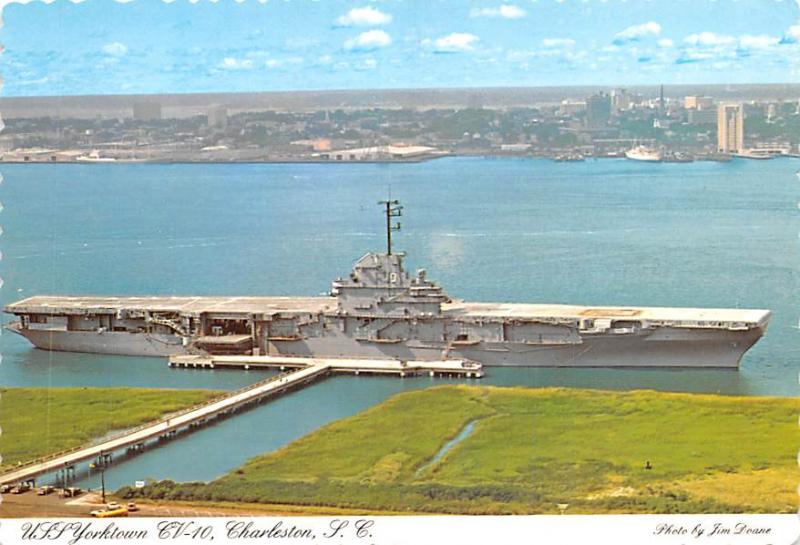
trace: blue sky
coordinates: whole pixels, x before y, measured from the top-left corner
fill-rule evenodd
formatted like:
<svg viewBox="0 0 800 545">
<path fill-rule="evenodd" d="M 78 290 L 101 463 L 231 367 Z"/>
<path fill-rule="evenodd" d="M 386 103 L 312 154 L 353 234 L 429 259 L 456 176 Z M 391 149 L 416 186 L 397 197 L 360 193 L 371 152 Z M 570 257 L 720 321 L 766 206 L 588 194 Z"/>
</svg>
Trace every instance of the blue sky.
<svg viewBox="0 0 800 545">
<path fill-rule="evenodd" d="M 188 1 L 134 0 L 123 3 L 113 0 L 57 1 L 49 4 L 37 1 L 7 5 L 0 39 L 5 49 L 0 61 L 4 85 L 1 94 L 9 96 L 429 87 L 558 85 L 621 85 L 669 83 L 741 83 L 796 82 L 800 79 L 800 0 L 536 0 L 467 2 L 462 0 L 248 0 Z"/>
</svg>

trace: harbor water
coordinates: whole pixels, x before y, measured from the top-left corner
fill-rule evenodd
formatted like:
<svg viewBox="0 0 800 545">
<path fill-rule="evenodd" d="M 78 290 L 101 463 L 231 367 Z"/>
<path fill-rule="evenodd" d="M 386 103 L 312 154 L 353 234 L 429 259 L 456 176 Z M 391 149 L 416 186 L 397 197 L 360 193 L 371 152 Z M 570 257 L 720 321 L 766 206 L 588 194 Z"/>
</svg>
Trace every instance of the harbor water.
<svg viewBox="0 0 800 545">
<path fill-rule="evenodd" d="M 383 219 L 376 203 L 390 195 L 406 206 L 395 247 L 407 251 L 409 269 L 424 267 L 451 297 L 477 301 L 537 302 L 612 305 L 768 308 L 775 313 L 765 337 L 745 356 L 740 370 L 488 369 L 483 384 L 706 392 L 726 394 L 792 396 L 797 395 L 798 319 L 800 276 L 797 159 L 651 164 L 612 159 L 560 164 L 546 159 L 447 158 L 419 164 L 189 164 L 4 165 L 2 169 L 2 304 L 36 294 L 205 295 L 318 295 L 328 291 L 332 278 L 349 273 L 352 263 L 367 251 L 384 249 Z M 446 382 L 441 379 L 334 377 L 113 466 L 105 475 L 112 488 L 143 479 L 209 480 L 233 469 L 252 456 L 275 449 L 331 421 L 363 410 L 398 392 Z M 234 389 L 259 379 L 259 372 L 170 369 L 161 359 L 43 352 L 32 348 L 22 338 L 3 332 L 1 386 L 123 386 Z M 83 486 L 96 486 L 97 475 L 83 479 Z"/>
</svg>

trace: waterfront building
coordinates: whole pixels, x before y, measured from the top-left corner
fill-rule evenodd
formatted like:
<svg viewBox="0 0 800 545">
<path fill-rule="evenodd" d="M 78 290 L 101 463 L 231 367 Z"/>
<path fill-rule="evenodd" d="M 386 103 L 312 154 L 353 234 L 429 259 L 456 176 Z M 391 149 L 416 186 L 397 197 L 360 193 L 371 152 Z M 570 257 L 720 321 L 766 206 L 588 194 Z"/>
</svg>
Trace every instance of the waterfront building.
<svg viewBox="0 0 800 545">
<path fill-rule="evenodd" d="M 718 141 L 718 151 L 725 153 L 739 153 L 744 151 L 744 116 L 742 104 L 723 103 L 718 106 L 717 115 Z"/>
<path fill-rule="evenodd" d="M 318 153 L 311 154 L 318 159 L 336 161 L 362 161 L 419 160 L 432 157 L 439 153 L 436 148 L 425 146 L 403 145 L 386 145 L 361 148 L 355 148 Z"/>
<path fill-rule="evenodd" d="M 500 150 L 504 152 L 525 152 L 530 150 L 531 146 L 530 144 L 522 143 L 507 143 L 502 145 L 501 143 Z"/>
</svg>

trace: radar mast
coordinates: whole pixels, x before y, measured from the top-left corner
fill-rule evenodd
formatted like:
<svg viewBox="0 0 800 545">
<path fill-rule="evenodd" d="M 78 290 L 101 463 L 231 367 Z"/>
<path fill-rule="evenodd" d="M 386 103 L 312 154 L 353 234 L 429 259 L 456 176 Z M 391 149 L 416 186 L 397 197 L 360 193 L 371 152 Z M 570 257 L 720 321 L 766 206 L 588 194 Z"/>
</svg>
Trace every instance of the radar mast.
<svg viewBox="0 0 800 545">
<path fill-rule="evenodd" d="M 397 217 L 401 217 L 402 215 L 403 206 L 400 205 L 398 200 L 379 201 L 378 204 L 385 207 L 386 226 L 387 244 L 387 255 L 392 255 L 392 232 L 401 230 L 401 224 L 399 221 L 393 224 L 392 219 Z"/>
</svg>

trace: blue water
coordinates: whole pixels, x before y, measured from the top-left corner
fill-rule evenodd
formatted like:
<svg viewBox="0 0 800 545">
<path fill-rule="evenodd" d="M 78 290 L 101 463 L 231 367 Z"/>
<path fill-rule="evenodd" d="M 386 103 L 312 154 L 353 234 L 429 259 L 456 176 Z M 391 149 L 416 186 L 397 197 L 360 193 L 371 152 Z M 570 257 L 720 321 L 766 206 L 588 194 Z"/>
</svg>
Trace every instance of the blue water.
<svg viewBox="0 0 800 545">
<path fill-rule="evenodd" d="M 429 462 L 422 466 L 417 470 L 416 475 L 422 475 L 424 472 L 437 463 L 454 447 L 468 437 L 474 430 L 477 421 L 473 420 L 466 424 L 453 439 L 446 442 Z"/>
<path fill-rule="evenodd" d="M 798 187 L 799 160 L 733 161 L 729 163 L 645 164 L 616 159 L 559 164 L 546 160 L 449 158 L 421 164 L 319 165 L 134 165 L 3 165 L 2 203 L 2 303 L 35 294 L 237 294 L 316 295 L 327 291 L 332 277 L 349 273 L 351 263 L 366 251 L 383 249 L 382 217 L 376 203 L 390 193 L 406 206 L 396 246 L 407 251 L 410 268 L 423 267 L 455 297 L 471 300 L 627 305 L 659 305 L 768 308 L 775 312 L 768 333 L 746 356 L 740 371 L 667 371 L 543 369 L 491 369 L 483 383 L 538 386 L 550 385 L 623 389 L 634 388 L 753 395 L 796 396 L 798 342 Z M 228 471 L 251 456 L 278 447 L 328 421 L 362 410 L 398 391 L 427 386 L 430 379 L 346 378 L 331 379 L 118 465 L 106 474 L 113 487 L 146 477 L 208 479 Z M 40 352 L 7 331 L 0 338 L 3 354 L 0 384 L 8 386 L 142 386 L 233 389 L 258 379 L 259 372 L 175 370 L 158 359 Z"/>
</svg>

